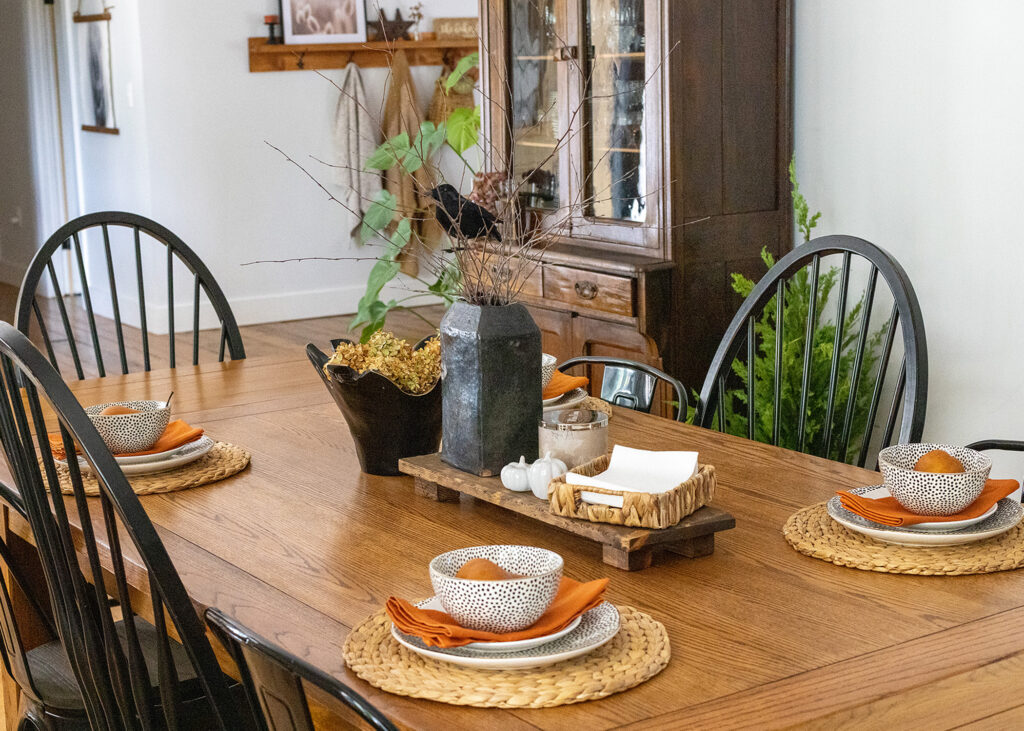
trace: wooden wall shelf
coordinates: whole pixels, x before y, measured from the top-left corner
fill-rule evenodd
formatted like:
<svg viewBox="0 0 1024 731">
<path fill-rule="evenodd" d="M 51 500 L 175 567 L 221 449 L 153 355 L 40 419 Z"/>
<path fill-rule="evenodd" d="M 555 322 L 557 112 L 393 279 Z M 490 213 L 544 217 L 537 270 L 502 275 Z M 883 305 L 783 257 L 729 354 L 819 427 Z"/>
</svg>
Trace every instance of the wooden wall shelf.
<svg viewBox="0 0 1024 731">
<path fill-rule="evenodd" d="M 460 58 L 478 50 L 478 39 L 449 39 L 416 41 L 405 40 L 342 44 L 268 44 L 266 38 L 252 36 L 248 40 L 250 72 L 288 71 L 343 68 L 350 62 L 363 67 L 388 67 L 392 53 L 400 49 L 406 52 L 410 65 L 442 65 L 447 61 L 454 65 Z"/>
</svg>

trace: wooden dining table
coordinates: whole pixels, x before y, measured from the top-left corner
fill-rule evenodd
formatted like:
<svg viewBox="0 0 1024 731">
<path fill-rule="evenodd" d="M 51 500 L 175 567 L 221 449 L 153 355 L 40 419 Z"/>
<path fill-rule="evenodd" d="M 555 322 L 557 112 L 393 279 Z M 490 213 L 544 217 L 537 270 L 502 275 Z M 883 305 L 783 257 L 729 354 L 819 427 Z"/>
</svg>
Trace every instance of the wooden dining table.
<svg viewBox="0 0 1024 731">
<path fill-rule="evenodd" d="M 956 577 L 893 575 L 845 568 L 801 555 L 788 546 L 780 531 L 787 517 L 802 507 L 828 499 L 837 489 L 879 483 L 877 473 L 616 407 L 610 423 L 610 441 L 638 448 L 698 450 L 702 462 L 716 466 L 719 486 L 713 504 L 735 516 L 736 528 L 718 534 L 713 555 L 693 559 L 665 553 L 643 572 L 626 572 L 605 565 L 595 544 L 466 495 L 457 503 L 437 503 L 414 494 L 412 478 L 362 475 L 345 421 L 303 354 L 289 352 L 272 357 L 75 382 L 70 385 L 83 405 L 125 399 L 164 398 L 173 389 L 175 415 L 201 427 L 216 439 L 243 446 L 252 453 L 251 465 L 238 475 L 204 487 L 140 498 L 198 609 L 215 606 L 291 652 L 351 685 L 401 726 L 444 729 L 769 728 L 795 725 L 934 728 L 964 725 L 1007 727 L 1024 723 L 1024 574 L 1016 572 Z M 418 600 L 432 594 L 427 568 L 430 558 L 457 547 L 502 543 L 541 545 L 564 556 L 566 574 L 580 580 L 609 577 L 608 600 L 644 611 L 666 625 L 672 660 L 659 675 L 633 689 L 604 699 L 546 709 L 491 709 L 463 707 L 387 694 L 363 682 L 345 667 L 341 648 L 350 629 L 394 596 Z M 8 509 L 7 532 L 31 541 L 29 527 Z M 129 579 L 141 596 L 149 590 L 142 566 L 136 566 Z"/>
</svg>

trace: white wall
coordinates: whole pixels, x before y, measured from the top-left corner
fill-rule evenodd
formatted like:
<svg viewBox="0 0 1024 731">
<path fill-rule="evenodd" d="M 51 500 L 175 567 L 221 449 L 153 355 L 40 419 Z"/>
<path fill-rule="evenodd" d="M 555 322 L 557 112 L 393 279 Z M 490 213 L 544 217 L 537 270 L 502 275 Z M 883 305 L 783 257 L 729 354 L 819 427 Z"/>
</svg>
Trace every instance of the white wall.
<svg viewBox="0 0 1024 731">
<path fill-rule="evenodd" d="M 83 143 L 84 211 L 118 207 L 141 212 L 167 225 L 198 251 L 219 280 L 242 324 L 354 312 L 372 262 L 323 262 L 242 266 L 247 261 L 308 256 L 365 256 L 368 250 L 355 249 L 348 235 L 354 223 L 352 216 L 330 200 L 301 173 L 264 143 L 271 142 L 329 182 L 331 174 L 308 157 L 333 158 L 333 123 L 338 94 L 331 84 L 312 72 L 249 73 L 246 37 L 264 34 L 263 14 L 278 12 L 275 0 L 157 3 L 123 0 L 114 11 L 120 40 L 115 43 L 115 84 L 121 137 Z M 428 17 L 476 15 L 476 0 L 433 0 L 424 7 Z M 380 106 L 388 73 L 383 69 L 365 69 L 362 76 L 373 107 Z M 425 112 L 440 67 L 413 67 Z M 119 180 L 116 169 L 125 155 L 137 159 L 146 179 Z M 127 111 L 126 86 L 132 82 L 135 107 Z M 341 71 L 325 73 L 337 80 Z"/>
<path fill-rule="evenodd" d="M 988 0 L 982 4 L 957 0 L 858 0 L 854 2 L 795 1 L 795 150 L 800 184 L 812 207 L 823 212 L 817 234 L 840 233 L 861 236 L 890 251 L 905 266 L 919 296 L 927 328 L 930 370 L 930 392 L 925 438 L 959 444 L 986 437 L 1024 438 L 1024 317 L 1021 277 L 1024 261 L 1020 217 L 1024 163 L 1024 49 L 1019 30 L 1024 24 L 1024 4 L 1013 0 Z M 996 470 L 1024 472 L 1024 460 L 1000 459 Z"/>
<path fill-rule="evenodd" d="M 27 7 L 19 2 L 1 2 L 0 7 L 0 69 L 7 69 L 6 73 L 0 73 L 0 176 L 0 280 L 18 285 L 34 251 L 39 245 L 34 189 L 35 179 L 33 168 L 30 92 L 30 78 L 25 60 L 28 56 L 29 27 L 30 17 Z"/>
</svg>

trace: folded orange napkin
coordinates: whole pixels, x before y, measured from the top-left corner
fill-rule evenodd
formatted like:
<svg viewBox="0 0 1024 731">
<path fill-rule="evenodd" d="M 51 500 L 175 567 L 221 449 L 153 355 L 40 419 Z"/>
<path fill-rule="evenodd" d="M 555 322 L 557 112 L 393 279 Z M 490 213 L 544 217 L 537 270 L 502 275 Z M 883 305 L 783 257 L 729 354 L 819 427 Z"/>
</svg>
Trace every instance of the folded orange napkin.
<svg viewBox="0 0 1024 731">
<path fill-rule="evenodd" d="M 116 454 L 117 457 L 128 456 L 140 456 L 154 454 L 173 449 L 198 439 L 204 435 L 204 429 L 200 427 L 194 427 L 179 419 L 170 422 L 161 436 L 153 446 L 148 450 L 137 452 Z M 64 459 L 66 455 L 62 439 L 60 433 L 50 433 L 48 436 L 53 456 L 59 459 Z M 76 446 L 76 452 L 80 450 Z"/>
<path fill-rule="evenodd" d="M 556 370 L 542 394 L 543 399 L 551 399 L 565 394 L 577 388 L 582 388 L 587 386 L 589 382 L 588 378 L 584 377 L 576 377 L 570 376 L 560 371 Z"/>
<path fill-rule="evenodd" d="M 608 582 L 608 578 L 582 583 L 563 576 L 554 601 L 535 624 L 523 630 L 506 633 L 494 633 L 463 628 L 448 614 L 442 611 L 417 608 L 408 601 L 391 596 L 386 603 L 386 610 L 393 623 L 401 632 L 419 637 L 428 646 L 447 648 L 456 647 L 479 641 L 515 641 L 539 637 L 556 632 L 566 627 L 580 615 L 601 603 Z"/>
<path fill-rule="evenodd" d="M 1019 487 L 1019 483 L 1012 479 L 989 479 L 986 483 L 981 494 L 972 504 L 957 514 L 945 516 L 928 516 L 912 513 L 892 497 L 873 499 L 855 495 L 847 491 L 837 492 L 843 507 L 852 512 L 874 522 L 893 527 L 908 526 L 926 522 L 948 522 L 973 518 L 980 516 Z"/>
</svg>

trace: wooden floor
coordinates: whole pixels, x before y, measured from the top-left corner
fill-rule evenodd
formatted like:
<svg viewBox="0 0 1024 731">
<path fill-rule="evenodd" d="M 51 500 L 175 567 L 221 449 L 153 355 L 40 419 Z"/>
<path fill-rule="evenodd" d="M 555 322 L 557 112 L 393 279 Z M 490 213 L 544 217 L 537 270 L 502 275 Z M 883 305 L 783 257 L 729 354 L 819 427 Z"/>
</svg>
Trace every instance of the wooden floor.
<svg viewBox="0 0 1024 731">
<path fill-rule="evenodd" d="M 329 350 L 331 339 L 342 337 L 355 338 L 359 332 L 349 333 L 347 327 L 352 315 L 338 316 L 245 326 L 240 329 L 247 357 L 256 357 L 280 353 L 283 349 L 304 350 L 307 343 L 314 343 L 324 350 Z M 408 311 L 397 311 L 388 319 L 387 327 L 400 337 L 416 341 L 431 333 L 433 329 L 422 317 L 437 325 L 443 313 L 442 306 L 417 307 L 416 314 Z M 86 377 L 98 375 L 85 311 L 78 297 L 70 297 L 66 299 L 69 319 L 76 333 L 76 340 Z M 62 372 L 69 377 L 74 378 L 73 362 L 54 299 L 42 299 L 41 306 Z M 108 373 L 121 372 L 114 322 L 97 316 L 97 326 L 104 364 Z M 143 370 L 143 353 L 141 331 L 126 324 L 123 329 L 129 372 Z M 150 334 L 149 341 L 152 369 L 169 367 L 169 337 Z M 0 320 L 13 323 L 15 315 L 17 288 L 0 283 Z M 200 331 L 200 362 L 207 362 L 218 358 L 219 330 Z M 191 364 L 193 340 L 190 331 L 176 335 L 175 345 L 177 366 Z M 30 334 L 34 342 L 42 349 L 44 343 L 34 322 Z"/>
</svg>

